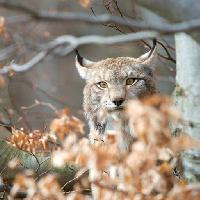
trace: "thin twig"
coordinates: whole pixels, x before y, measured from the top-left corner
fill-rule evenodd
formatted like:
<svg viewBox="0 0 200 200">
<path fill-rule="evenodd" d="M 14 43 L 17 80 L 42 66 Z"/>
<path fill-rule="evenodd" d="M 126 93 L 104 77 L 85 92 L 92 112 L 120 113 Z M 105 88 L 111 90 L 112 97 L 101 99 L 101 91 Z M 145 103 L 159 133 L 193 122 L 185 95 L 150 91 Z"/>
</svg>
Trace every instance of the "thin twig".
<svg viewBox="0 0 200 200">
<path fill-rule="evenodd" d="M 103 26 L 111 28 L 116 30 L 120 32 L 120 33 L 124 33 L 124 34 L 126 33 L 122 31 L 118 26 L 110 24 L 106 24 L 102 23 Z M 96 17 L 96 15 L 92 6 L 90 9 L 93 15 Z"/>
<path fill-rule="evenodd" d="M 31 109 L 37 106 L 41 106 L 39 105 L 45 106 L 49 108 L 56 114 L 58 111 L 52 104 L 47 102 L 39 101 L 36 99 L 34 103 L 35 104 L 33 104 L 29 106 L 22 106 L 21 108 L 22 110 L 26 110 Z"/>
<path fill-rule="evenodd" d="M 118 1 L 117 0 L 113 0 L 114 3 L 117 9 L 117 10 L 122 18 L 124 18 L 124 16 L 121 11 L 121 10 L 118 5 Z"/>
<path fill-rule="evenodd" d="M 176 61 L 171 55 L 168 50 L 164 45 L 163 43 L 157 40 L 157 43 L 161 45 L 165 51 L 167 55 L 167 57 L 159 53 L 158 52 L 158 56 L 167 60 L 171 60 L 174 63 L 176 63 Z M 122 18 L 126 21 L 126 19 L 124 15 L 118 5 L 118 1 L 116 0 L 112 0 L 114 3 L 118 12 Z M 148 46 L 149 49 L 151 49 L 151 47 L 148 43 L 143 40 L 140 40 L 147 46 Z M 134 29 L 129 27 L 129 29 L 133 32 L 135 32 Z M 166 45 L 171 48 L 173 47 L 169 46 L 169 45 L 165 40 Z M 111 14 L 112 14 L 110 10 L 111 9 L 107 9 Z M 121 31 L 119 31 L 122 33 L 125 33 Z M 109 6 L 105 6 L 106 8 Z"/>
<path fill-rule="evenodd" d="M 157 41 L 158 44 L 160 44 L 163 48 L 164 49 L 167 55 L 167 57 L 165 57 L 163 56 L 165 59 L 171 60 L 172 62 L 176 63 L 176 60 L 171 56 L 171 54 L 169 53 L 168 49 L 165 47 L 165 45 L 161 42 L 160 41 Z M 161 56 L 162 56 L 162 55 Z"/>
<path fill-rule="evenodd" d="M 78 175 L 69 181 L 64 184 L 61 188 L 63 191 L 64 189 L 64 188 L 72 183 L 77 182 L 86 174 L 88 173 L 88 169 L 84 169 L 81 174 L 79 171 L 79 175 Z"/>
<path fill-rule="evenodd" d="M 91 182 L 91 183 L 100 188 L 111 191 L 118 193 L 120 193 L 126 196 L 128 195 L 128 192 L 115 188 L 112 186 L 101 183 L 97 181 L 93 181 L 95 182 Z"/>
</svg>

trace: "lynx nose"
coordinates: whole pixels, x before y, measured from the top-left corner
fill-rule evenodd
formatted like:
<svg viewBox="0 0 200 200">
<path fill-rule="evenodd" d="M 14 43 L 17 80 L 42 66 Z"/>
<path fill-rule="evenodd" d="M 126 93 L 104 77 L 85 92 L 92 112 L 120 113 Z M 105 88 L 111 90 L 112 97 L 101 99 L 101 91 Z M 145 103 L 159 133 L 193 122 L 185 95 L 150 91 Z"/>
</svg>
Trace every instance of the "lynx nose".
<svg viewBox="0 0 200 200">
<path fill-rule="evenodd" d="M 113 102 L 118 108 L 124 101 L 124 99 L 116 99 L 118 100 L 114 100 Z"/>
</svg>

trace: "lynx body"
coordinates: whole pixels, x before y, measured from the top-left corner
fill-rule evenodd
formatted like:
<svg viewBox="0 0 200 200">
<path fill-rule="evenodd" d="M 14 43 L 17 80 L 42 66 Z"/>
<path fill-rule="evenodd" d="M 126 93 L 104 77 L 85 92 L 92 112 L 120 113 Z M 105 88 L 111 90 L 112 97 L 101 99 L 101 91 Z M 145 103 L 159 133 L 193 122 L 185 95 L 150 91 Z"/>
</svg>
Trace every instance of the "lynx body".
<svg viewBox="0 0 200 200">
<path fill-rule="evenodd" d="M 136 98 L 142 98 L 148 95 L 154 94 L 156 90 L 153 72 L 155 60 L 155 52 L 154 49 L 139 58 L 124 57 L 110 58 L 96 62 L 89 61 L 81 57 L 77 50 L 76 62 L 76 66 L 81 77 L 87 81 L 83 92 L 84 97 L 83 106 L 86 117 L 88 119 L 90 130 L 90 140 L 92 143 L 95 141 L 92 135 L 95 131 L 99 136 L 104 136 L 107 132 L 111 130 L 118 134 L 117 144 L 120 150 L 126 152 L 130 150 L 131 145 L 134 140 L 134 135 L 129 128 L 129 120 L 124 110 L 129 100 Z M 98 200 L 100 195 L 98 187 L 92 184 L 91 186 L 93 199 Z M 111 165 L 107 172 L 109 176 L 115 178 L 118 173 L 116 167 Z M 89 171 L 90 180 L 96 180 L 96 170 L 92 168 Z"/>
<path fill-rule="evenodd" d="M 76 66 L 78 70 L 81 77 L 86 80 L 86 84 L 84 88 L 83 94 L 84 98 L 83 102 L 83 106 L 86 117 L 89 123 L 90 132 L 96 131 L 100 134 L 104 134 L 105 130 L 113 129 L 111 122 L 115 117 L 112 116 L 117 116 L 118 118 L 123 115 L 123 111 L 129 100 L 136 98 L 143 98 L 144 96 L 153 94 L 156 91 L 153 71 L 155 64 L 155 50 L 146 53 L 139 58 L 125 57 L 109 58 L 96 62 L 91 61 L 81 57 L 77 51 L 76 60 Z M 125 144 L 126 147 L 130 144 Z M 125 126 L 124 129 L 128 130 Z"/>
</svg>

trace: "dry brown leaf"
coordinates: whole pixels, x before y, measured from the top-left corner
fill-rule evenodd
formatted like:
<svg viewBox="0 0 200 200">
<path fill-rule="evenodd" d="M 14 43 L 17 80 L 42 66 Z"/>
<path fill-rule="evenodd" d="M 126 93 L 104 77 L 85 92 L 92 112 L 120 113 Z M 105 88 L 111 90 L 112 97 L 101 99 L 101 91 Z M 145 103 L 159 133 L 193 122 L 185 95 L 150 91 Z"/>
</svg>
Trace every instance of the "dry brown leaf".
<svg viewBox="0 0 200 200">
<path fill-rule="evenodd" d="M 78 0 L 80 5 L 85 8 L 88 8 L 90 6 L 91 0 Z"/>
</svg>

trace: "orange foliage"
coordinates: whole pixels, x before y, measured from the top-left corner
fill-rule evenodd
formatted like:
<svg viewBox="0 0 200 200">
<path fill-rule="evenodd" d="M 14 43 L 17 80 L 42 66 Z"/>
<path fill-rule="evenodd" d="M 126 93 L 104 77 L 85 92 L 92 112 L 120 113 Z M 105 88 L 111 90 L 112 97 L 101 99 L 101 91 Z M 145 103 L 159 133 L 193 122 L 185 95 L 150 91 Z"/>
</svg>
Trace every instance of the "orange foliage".
<svg viewBox="0 0 200 200">
<path fill-rule="evenodd" d="M 91 2 L 90 1 L 92 0 L 78 0 L 80 5 L 85 8 L 88 8 L 89 7 Z"/>
<path fill-rule="evenodd" d="M 38 130 L 33 131 L 32 133 L 28 133 L 26 132 L 22 129 L 20 130 L 12 128 L 12 135 L 8 139 L 8 143 L 22 150 L 27 151 L 33 153 L 35 153 L 39 151 L 49 150 L 49 143 L 54 144 L 55 144 L 56 140 L 56 139 L 53 134 L 44 133 Z"/>
<path fill-rule="evenodd" d="M 2 35 L 4 33 L 5 29 L 5 19 L 2 17 L 0 17 L 0 35 Z"/>
<path fill-rule="evenodd" d="M 97 135 L 95 131 L 90 140 L 84 136 L 83 123 L 78 119 L 69 115 L 68 109 L 58 113 L 58 117 L 51 122 L 49 134 L 45 134 L 38 131 L 28 134 L 21 130 L 13 129 L 13 134 L 10 139 L 9 143 L 21 149 L 33 152 L 37 150 L 40 144 L 44 150 L 47 148 L 46 143 L 47 139 L 56 140 L 50 136 L 53 135 L 61 141 L 61 145 L 54 150 L 51 157 L 53 166 L 62 167 L 70 163 L 80 166 L 80 171 L 84 171 L 88 168 L 90 172 L 88 179 L 77 183 L 74 188 L 75 192 L 64 195 L 55 178 L 51 175 L 47 175 L 38 182 L 33 184 L 31 178 L 27 176 L 27 183 L 22 176 L 17 176 L 14 182 L 14 186 L 11 194 L 16 192 L 20 188 L 29 192 L 32 199 L 42 200 L 46 198 L 51 199 L 75 199 L 80 200 L 87 198 L 80 193 L 89 183 L 93 184 L 97 199 L 121 199 L 130 200 L 134 199 L 143 200 L 161 200 L 190 199 L 200 199 L 200 184 L 188 186 L 183 179 L 177 179 L 172 173 L 172 169 L 175 167 L 179 150 L 194 144 L 189 137 L 183 135 L 178 138 L 172 138 L 168 123 L 174 122 L 179 124 L 180 118 L 176 111 L 171 107 L 169 98 L 157 96 L 153 96 L 143 100 L 133 100 L 129 105 L 126 112 L 130 120 L 130 127 L 134 133 L 136 138 L 132 144 L 130 149 L 122 152 L 118 147 L 119 137 L 116 135 L 120 133 L 108 132 L 103 136 Z M 39 140 L 38 145 L 34 142 Z M 48 190 L 51 186 L 51 191 Z"/>
</svg>

